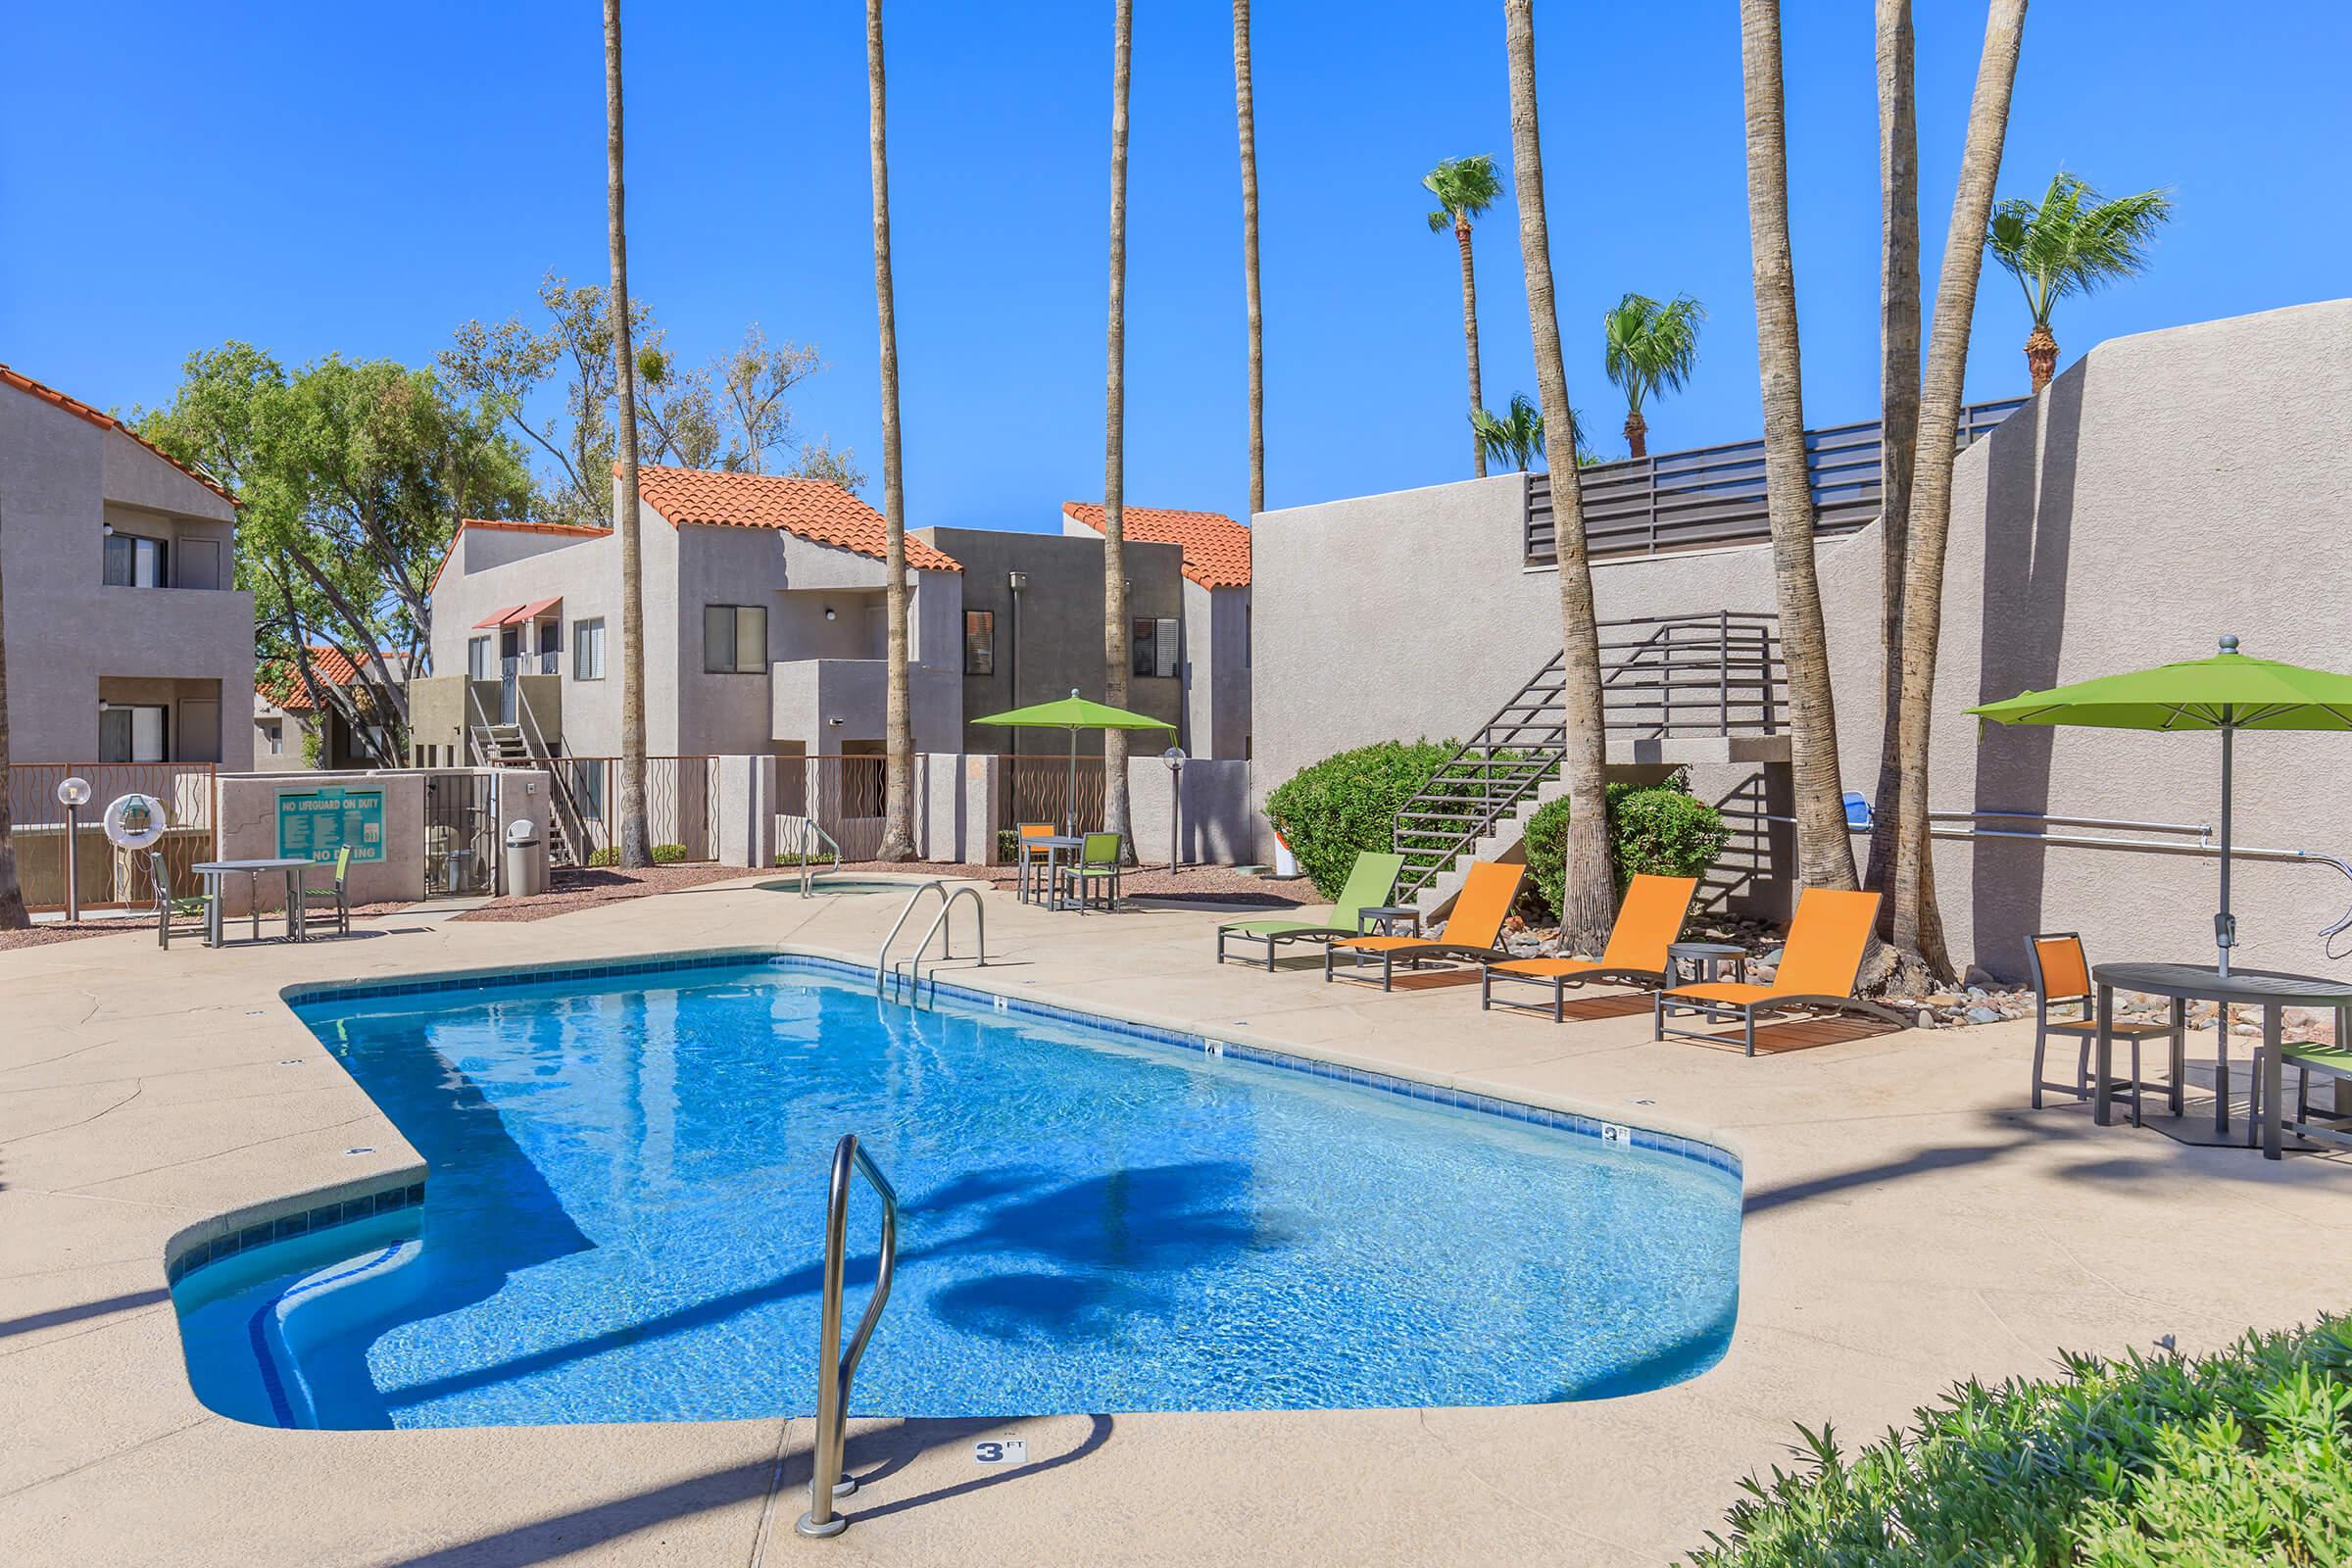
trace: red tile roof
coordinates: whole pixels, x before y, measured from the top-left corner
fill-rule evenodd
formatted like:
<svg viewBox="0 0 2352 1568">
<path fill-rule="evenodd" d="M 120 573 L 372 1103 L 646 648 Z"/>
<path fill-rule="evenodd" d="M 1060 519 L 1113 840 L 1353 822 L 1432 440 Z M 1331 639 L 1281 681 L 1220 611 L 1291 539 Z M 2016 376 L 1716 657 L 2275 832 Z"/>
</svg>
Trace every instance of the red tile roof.
<svg viewBox="0 0 2352 1568">
<path fill-rule="evenodd" d="M 289 661 L 272 673 L 266 674 L 256 682 L 256 694 L 273 706 L 290 712 L 308 711 L 311 706 L 297 667 Z M 313 645 L 309 651 L 313 675 L 322 682 L 337 686 L 349 686 L 358 676 L 358 671 L 341 651 L 330 647 Z M 400 656 L 396 650 L 380 650 L 386 663 L 397 671 Z"/>
<path fill-rule="evenodd" d="M 468 529 L 483 529 L 535 533 L 579 538 L 603 537 L 612 531 L 599 525 L 570 524 L 517 519 L 493 519 L 469 518 L 461 520 L 454 531 L 443 561 L 437 568 L 428 592 L 437 591 L 438 585 L 456 552 L 460 534 Z"/>
<path fill-rule="evenodd" d="M 1184 576 L 1207 588 L 1247 586 L 1251 581 L 1250 530 L 1229 516 L 1217 513 L 1126 506 L 1122 508 L 1124 537 L 1145 543 L 1175 544 L 1182 548 Z M 1105 509 L 1100 504 L 1066 502 L 1064 515 L 1100 532 L 1106 528 Z"/>
<path fill-rule="evenodd" d="M 102 429 L 119 431 L 233 505 L 240 505 L 217 479 L 200 469 L 179 461 L 145 439 L 113 416 L 26 376 L 4 364 L 0 364 L 0 384 L 11 386 L 49 403 Z"/>
<path fill-rule="evenodd" d="M 672 525 L 696 524 L 783 529 L 808 540 L 880 560 L 886 556 L 887 522 L 882 514 L 848 491 L 830 482 L 800 477 L 648 466 L 639 468 L 642 499 Z M 906 562 L 914 569 L 961 571 L 956 560 L 910 534 L 906 541 Z"/>
</svg>

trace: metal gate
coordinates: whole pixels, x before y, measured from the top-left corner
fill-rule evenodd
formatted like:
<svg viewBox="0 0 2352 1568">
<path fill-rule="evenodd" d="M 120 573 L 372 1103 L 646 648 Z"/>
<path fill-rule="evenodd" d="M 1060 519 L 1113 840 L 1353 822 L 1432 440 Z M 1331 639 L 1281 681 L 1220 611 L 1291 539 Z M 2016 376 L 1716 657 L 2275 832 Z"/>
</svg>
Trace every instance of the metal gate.
<svg viewBox="0 0 2352 1568">
<path fill-rule="evenodd" d="M 427 898 L 482 896 L 493 891 L 498 844 L 493 796 L 493 779 L 481 772 L 427 772 L 424 778 L 423 834 L 424 879 Z"/>
</svg>

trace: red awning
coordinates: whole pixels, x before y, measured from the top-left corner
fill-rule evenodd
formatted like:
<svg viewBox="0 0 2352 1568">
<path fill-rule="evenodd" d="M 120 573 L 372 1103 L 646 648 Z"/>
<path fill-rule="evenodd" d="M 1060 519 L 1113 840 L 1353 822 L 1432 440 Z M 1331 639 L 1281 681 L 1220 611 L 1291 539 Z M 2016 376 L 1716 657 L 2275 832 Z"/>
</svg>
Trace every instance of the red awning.
<svg viewBox="0 0 2352 1568">
<path fill-rule="evenodd" d="M 531 603 L 509 612 L 503 618 L 502 624 L 520 624 L 534 620 L 548 610 L 562 603 L 562 596 L 556 596 Z"/>
<path fill-rule="evenodd" d="M 484 629 L 498 627 L 512 617 L 519 607 L 504 607 L 482 619 L 474 623 L 473 629 Z"/>
</svg>

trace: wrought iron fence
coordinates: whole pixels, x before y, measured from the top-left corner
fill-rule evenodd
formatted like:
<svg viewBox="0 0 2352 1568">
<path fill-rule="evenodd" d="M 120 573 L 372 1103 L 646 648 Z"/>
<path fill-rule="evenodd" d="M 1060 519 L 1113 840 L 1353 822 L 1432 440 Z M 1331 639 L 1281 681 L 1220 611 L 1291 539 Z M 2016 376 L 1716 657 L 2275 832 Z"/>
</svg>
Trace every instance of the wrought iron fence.
<svg viewBox="0 0 2352 1568">
<path fill-rule="evenodd" d="M 1025 822 L 1051 822 L 1082 832 L 1102 826 L 1106 812 L 1104 760 L 1100 755 L 1077 758 L 1073 801 L 1070 759 L 1066 755 L 1004 755 L 999 758 L 1002 769 L 998 829 L 1006 829 Z"/>
<path fill-rule="evenodd" d="M 785 757 L 778 760 L 779 815 L 788 818 L 809 817 L 839 844 L 844 860 L 870 860 L 879 855 L 884 831 L 887 794 L 887 758 L 867 755 L 821 755 L 800 758 Z M 796 846 L 788 831 L 782 842 L 788 850 Z M 921 788 L 919 758 L 916 787 Z"/>
<path fill-rule="evenodd" d="M 57 788 L 68 776 L 78 776 L 90 784 L 91 801 L 80 808 L 72 846 L 80 904 L 84 908 L 146 905 L 154 898 L 143 858 L 118 853 L 105 835 L 101 821 L 107 803 L 135 791 L 163 802 L 169 825 L 160 843 L 175 896 L 194 896 L 202 887 L 189 867 L 217 856 L 217 826 L 214 815 L 216 763 L 172 762 L 169 763 L 13 763 L 9 769 L 9 797 L 20 881 L 28 906 L 39 910 L 66 906 L 69 827 L 66 809 L 58 801 Z"/>
<path fill-rule="evenodd" d="M 647 810 L 653 847 L 678 846 L 687 861 L 708 861 L 717 858 L 715 815 L 719 795 L 719 760 L 713 756 L 648 757 L 647 761 Z M 582 860 L 593 864 L 605 851 L 617 851 L 620 832 L 620 770 L 617 757 L 565 757 L 550 760 L 548 767 L 560 770 L 573 808 L 580 841 L 572 850 Z"/>
</svg>

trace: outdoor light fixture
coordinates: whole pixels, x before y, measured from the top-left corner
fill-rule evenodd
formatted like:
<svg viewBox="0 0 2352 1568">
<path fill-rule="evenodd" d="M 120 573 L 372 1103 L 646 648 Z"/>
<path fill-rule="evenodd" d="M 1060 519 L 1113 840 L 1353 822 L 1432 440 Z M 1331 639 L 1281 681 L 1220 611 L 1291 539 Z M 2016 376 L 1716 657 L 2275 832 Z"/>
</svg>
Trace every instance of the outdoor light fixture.
<svg viewBox="0 0 2352 1568">
<path fill-rule="evenodd" d="M 1181 771 L 1188 759 L 1181 746 L 1170 746 L 1159 755 L 1169 770 L 1171 783 L 1171 830 L 1169 871 L 1172 876 L 1180 871 L 1180 826 Z"/>
<path fill-rule="evenodd" d="M 1025 571 L 1015 569 L 1007 572 L 1007 583 L 1011 592 L 1018 594 L 1026 588 L 1028 575 Z"/>
<path fill-rule="evenodd" d="M 839 727 L 843 725 L 844 719 L 838 716 L 835 716 L 828 719 L 828 724 L 833 727 Z"/>
<path fill-rule="evenodd" d="M 828 621 L 833 621 L 837 619 L 837 612 L 834 608 L 827 606 L 824 611 L 824 618 Z"/>
<path fill-rule="evenodd" d="M 115 531 L 110 521 L 102 524 L 102 535 L 111 537 Z"/>
<path fill-rule="evenodd" d="M 79 923 L 78 884 L 78 809 L 91 800 L 91 786 L 80 776 L 68 776 L 57 786 L 56 797 L 66 810 L 68 825 L 67 847 L 65 856 L 67 878 L 67 918 L 69 923 Z"/>
</svg>

